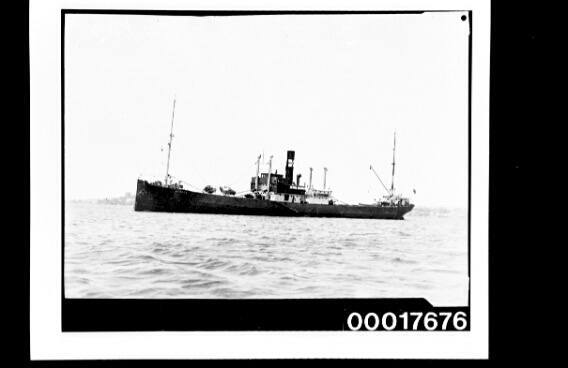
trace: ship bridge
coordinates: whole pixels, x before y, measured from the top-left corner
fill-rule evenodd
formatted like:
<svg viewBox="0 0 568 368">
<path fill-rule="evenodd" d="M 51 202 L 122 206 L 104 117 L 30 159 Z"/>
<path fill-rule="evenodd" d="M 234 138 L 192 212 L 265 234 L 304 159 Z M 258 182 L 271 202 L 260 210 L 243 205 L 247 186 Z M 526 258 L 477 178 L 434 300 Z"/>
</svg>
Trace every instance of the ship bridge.
<svg viewBox="0 0 568 368">
<path fill-rule="evenodd" d="M 266 193 L 269 199 L 275 201 L 322 204 L 332 204 L 331 190 L 319 190 L 311 187 L 311 170 L 310 173 L 310 185 L 300 184 L 301 174 L 296 174 L 296 179 L 294 182 L 294 167 L 295 151 L 287 151 L 287 157 L 285 165 L 285 175 L 271 172 L 271 160 L 269 170 L 251 178 L 250 187 L 251 191 L 261 195 L 260 193 Z M 258 166 L 260 161 L 257 161 Z"/>
</svg>

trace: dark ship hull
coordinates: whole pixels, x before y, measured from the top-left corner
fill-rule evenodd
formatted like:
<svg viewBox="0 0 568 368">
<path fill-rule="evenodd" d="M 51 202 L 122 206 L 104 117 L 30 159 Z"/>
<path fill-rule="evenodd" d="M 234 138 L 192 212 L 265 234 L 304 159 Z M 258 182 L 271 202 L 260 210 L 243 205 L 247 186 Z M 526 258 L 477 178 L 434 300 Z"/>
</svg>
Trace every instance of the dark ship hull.
<svg viewBox="0 0 568 368">
<path fill-rule="evenodd" d="M 414 204 L 381 206 L 377 205 L 354 205 L 294 203 L 272 201 L 268 200 L 202 193 L 187 190 L 155 185 L 143 180 L 138 180 L 135 201 L 135 211 L 224 214 L 260 215 L 269 216 L 282 216 L 333 217 L 377 219 L 403 219 L 403 216 L 414 208 Z"/>
</svg>

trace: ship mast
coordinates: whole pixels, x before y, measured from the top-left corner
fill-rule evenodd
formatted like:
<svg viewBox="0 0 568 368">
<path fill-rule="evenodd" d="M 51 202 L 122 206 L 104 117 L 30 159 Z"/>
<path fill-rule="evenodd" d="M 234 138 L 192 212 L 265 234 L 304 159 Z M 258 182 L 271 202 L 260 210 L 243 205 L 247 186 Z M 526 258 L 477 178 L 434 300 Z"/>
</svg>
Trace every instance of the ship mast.
<svg viewBox="0 0 568 368">
<path fill-rule="evenodd" d="M 257 167 L 255 181 L 255 191 L 258 191 L 258 181 L 260 166 L 261 155 L 259 155 L 257 159 Z"/>
<path fill-rule="evenodd" d="M 168 145 L 168 154 L 166 171 L 165 182 L 166 187 L 168 185 L 169 175 L 169 169 L 170 159 L 171 149 L 173 134 L 173 127 L 175 110 L 175 106 L 176 100 L 174 96 L 173 104 L 172 115 L 171 124 L 170 137 Z"/>
<path fill-rule="evenodd" d="M 393 153 L 392 170 L 391 189 L 391 195 L 394 195 L 394 185 L 395 167 L 395 158 L 396 140 L 396 130 L 394 133 Z"/>
<path fill-rule="evenodd" d="M 270 199 L 270 192 L 271 176 L 272 162 L 273 156 L 271 155 L 269 159 L 269 167 L 267 181 L 267 199 Z"/>
</svg>

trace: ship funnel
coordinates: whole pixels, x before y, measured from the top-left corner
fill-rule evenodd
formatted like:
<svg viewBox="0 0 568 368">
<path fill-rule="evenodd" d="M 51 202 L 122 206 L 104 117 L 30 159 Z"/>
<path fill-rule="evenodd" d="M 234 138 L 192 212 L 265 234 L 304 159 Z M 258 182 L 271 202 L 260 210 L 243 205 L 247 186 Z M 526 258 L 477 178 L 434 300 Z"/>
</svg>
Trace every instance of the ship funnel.
<svg viewBox="0 0 568 368">
<path fill-rule="evenodd" d="M 295 155 L 295 151 L 289 151 L 291 150 L 287 151 L 287 159 L 285 169 L 285 178 L 288 184 L 292 184 L 293 182 L 293 173 L 294 169 L 293 168 Z"/>
<path fill-rule="evenodd" d="M 302 175 L 301 174 L 297 174 L 296 177 L 296 186 L 299 187 L 300 185 L 300 179 Z"/>
<path fill-rule="evenodd" d="M 309 168 L 310 172 L 309 179 L 309 184 L 308 188 L 311 189 L 312 187 L 312 178 L 313 168 L 311 167 Z"/>
<path fill-rule="evenodd" d="M 326 188 L 326 177 L 328 169 L 325 167 L 324 168 L 323 186 L 323 190 L 327 189 Z"/>
</svg>

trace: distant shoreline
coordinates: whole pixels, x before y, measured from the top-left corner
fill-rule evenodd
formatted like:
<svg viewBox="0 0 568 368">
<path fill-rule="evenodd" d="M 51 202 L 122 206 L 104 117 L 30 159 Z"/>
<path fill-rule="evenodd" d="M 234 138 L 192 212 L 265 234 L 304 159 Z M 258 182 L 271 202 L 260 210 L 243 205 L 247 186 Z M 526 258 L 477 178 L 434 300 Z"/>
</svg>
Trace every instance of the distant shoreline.
<svg viewBox="0 0 568 368">
<path fill-rule="evenodd" d="M 94 199 L 71 199 L 65 202 L 74 203 L 81 203 L 98 204 L 121 205 L 134 205 L 135 196 L 132 193 L 128 192 L 121 196 L 109 197 Z"/>
</svg>

